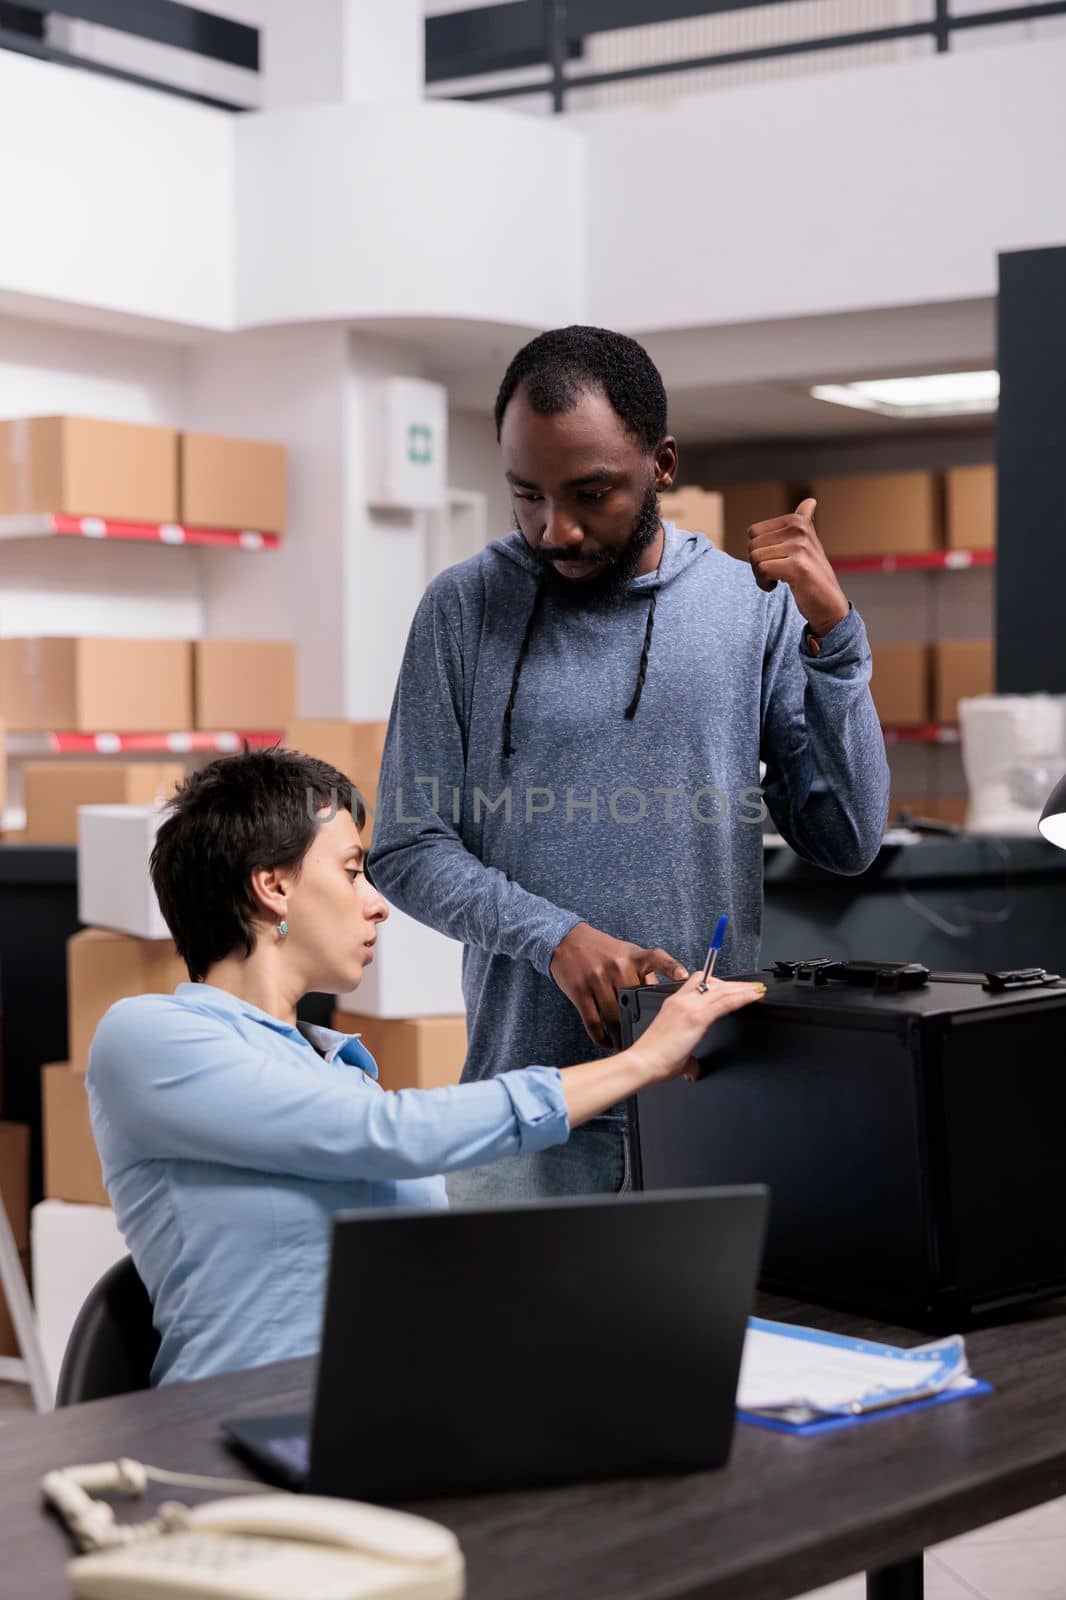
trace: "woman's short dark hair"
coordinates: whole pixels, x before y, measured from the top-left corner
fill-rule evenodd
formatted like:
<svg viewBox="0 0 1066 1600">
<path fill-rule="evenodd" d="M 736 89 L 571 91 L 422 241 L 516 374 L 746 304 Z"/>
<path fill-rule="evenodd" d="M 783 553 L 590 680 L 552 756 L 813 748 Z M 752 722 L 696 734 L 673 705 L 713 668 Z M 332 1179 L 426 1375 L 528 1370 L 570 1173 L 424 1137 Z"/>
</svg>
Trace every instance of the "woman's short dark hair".
<svg viewBox="0 0 1066 1600">
<path fill-rule="evenodd" d="M 313 841 L 320 811 L 347 809 L 361 828 L 367 815 L 360 794 L 343 774 L 326 762 L 279 747 L 221 757 L 189 776 L 169 803 L 166 817 L 159 827 L 150 861 L 150 873 L 161 911 L 192 980 L 200 981 L 213 964 L 239 950 L 250 957 L 255 945 L 254 925 L 261 915 L 249 879 L 257 869 L 298 870 Z"/>
</svg>

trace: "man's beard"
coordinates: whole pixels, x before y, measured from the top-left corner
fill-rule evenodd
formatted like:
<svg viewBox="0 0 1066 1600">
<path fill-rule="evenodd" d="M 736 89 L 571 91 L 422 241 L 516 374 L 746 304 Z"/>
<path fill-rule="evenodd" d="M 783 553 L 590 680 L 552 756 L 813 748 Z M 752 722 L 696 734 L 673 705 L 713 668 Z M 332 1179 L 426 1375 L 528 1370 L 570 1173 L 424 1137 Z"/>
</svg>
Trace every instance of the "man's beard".
<svg viewBox="0 0 1066 1600">
<path fill-rule="evenodd" d="M 623 599 L 645 553 L 661 528 L 657 489 L 653 480 L 648 486 L 629 539 L 621 551 L 601 558 L 601 571 L 585 579 L 568 579 L 556 571 L 551 557 L 543 550 L 530 550 L 539 567 L 543 588 L 559 604 L 572 608 L 604 608 L 618 605 Z M 574 555 L 573 560 L 589 559 Z"/>
</svg>

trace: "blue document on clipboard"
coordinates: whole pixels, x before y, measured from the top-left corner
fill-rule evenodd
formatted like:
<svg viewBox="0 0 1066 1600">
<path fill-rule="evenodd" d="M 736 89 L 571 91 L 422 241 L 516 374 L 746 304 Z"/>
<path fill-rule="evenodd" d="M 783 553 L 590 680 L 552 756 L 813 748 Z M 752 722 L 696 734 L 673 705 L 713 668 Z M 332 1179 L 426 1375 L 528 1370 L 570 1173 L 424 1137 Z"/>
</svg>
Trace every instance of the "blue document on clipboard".
<svg viewBox="0 0 1066 1600">
<path fill-rule="evenodd" d="M 736 1402 L 742 1420 L 788 1432 L 815 1433 L 924 1405 L 941 1404 L 990 1389 L 970 1375 L 964 1340 L 958 1334 L 910 1350 L 805 1327 L 752 1318 L 747 1327 Z"/>
</svg>

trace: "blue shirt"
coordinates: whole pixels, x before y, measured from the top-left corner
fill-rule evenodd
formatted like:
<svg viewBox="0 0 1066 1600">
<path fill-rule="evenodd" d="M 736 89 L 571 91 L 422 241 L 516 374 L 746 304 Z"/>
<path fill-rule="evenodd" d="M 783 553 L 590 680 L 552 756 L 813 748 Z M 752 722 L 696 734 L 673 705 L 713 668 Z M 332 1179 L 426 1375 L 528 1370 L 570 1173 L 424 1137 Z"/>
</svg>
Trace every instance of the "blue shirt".
<svg viewBox="0 0 1066 1600">
<path fill-rule="evenodd" d="M 562 1143 L 570 1132 L 559 1070 L 535 1065 L 482 1083 L 423 1091 L 384 1092 L 376 1080 L 377 1066 L 357 1037 L 303 1024 L 294 1027 L 210 985 L 184 983 L 171 995 L 143 995 L 122 1000 L 108 1010 L 92 1042 L 88 1073 L 90 1116 L 109 1195 L 134 1263 L 150 1295 L 161 1342 L 152 1382 L 186 1380 L 312 1353 L 317 1349 L 332 1215 L 345 1208 L 447 1205 L 442 1173 Z M 367 1306 L 368 1334 L 375 1308 Z"/>
</svg>

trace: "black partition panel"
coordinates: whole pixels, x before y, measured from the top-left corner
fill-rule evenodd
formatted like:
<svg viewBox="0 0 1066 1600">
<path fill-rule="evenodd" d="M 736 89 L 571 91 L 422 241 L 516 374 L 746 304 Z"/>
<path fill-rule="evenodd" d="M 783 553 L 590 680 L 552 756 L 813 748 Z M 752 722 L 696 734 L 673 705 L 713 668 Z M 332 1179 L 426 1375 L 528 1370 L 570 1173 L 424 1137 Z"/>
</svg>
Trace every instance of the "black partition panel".
<svg viewBox="0 0 1066 1600">
<path fill-rule="evenodd" d="M 996 687 L 999 693 L 1066 692 L 1066 532 L 1063 506 L 1066 453 L 1066 247 L 1005 253 L 999 257 L 998 360 L 1001 382 L 998 428 Z"/>
</svg>

